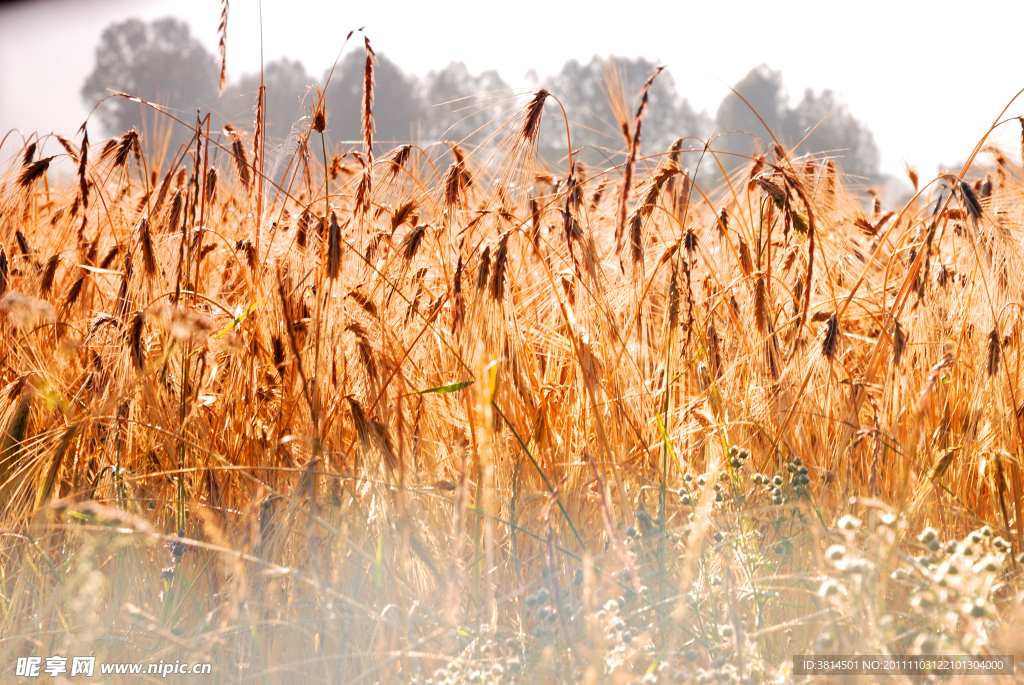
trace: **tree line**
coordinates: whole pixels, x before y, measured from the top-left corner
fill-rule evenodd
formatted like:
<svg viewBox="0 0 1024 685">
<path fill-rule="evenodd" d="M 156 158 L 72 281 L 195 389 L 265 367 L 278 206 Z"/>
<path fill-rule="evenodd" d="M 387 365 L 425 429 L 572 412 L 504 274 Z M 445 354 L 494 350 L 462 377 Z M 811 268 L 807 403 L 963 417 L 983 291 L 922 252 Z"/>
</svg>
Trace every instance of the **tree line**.
<svg viewBox="0 0 1024 685">
<path fill-rule="evenodd" d="M 712 146 L 724 152 L 727 166 L 740 163 L 745 155 L 764 150 L 770 138 L 765 126 L 786 146 L 800 145 L 798 152 L 828 153 L 849 174 L 879 180 L 879 151 L 869 127 L 852 115 L 839 92 L 808 90 L 792 105 L 780 72 L 761 64 L 733 86 L 760 115 L 760 120 L 738 96 L 730 91 L 713 114 L 695 109 L 678 91 L 669 71 L 662 72 L 652 83 L 643 127 L 642 150 L 647 153 L 665 151 L 675 139 L 690 136 L 698 149 L 709 136 L 722 134 Z M 96 64 L 82 87 L 81 95 L 89 107 L 116 90 L 171 108 L 185 121 L 194 121 L 196 108 L 212 113 L 214 128 L 229 122 L 239 128 L 251 128 L 260 74 L 245 74 L 218 96 L 219 66 L 217 59 L 192 35 L 186 22 L 170 17 L 146 23 L 134 18 L 107 26 L 96 49 Z M 507 115 L 523 102 L 495 70 L 472 74 L 460 61 L 421 76 L 407 73 L 378 50 L 375 62 L 375 137 L 385 148 L 388 143 L 452 141 L 486 145 Z M 568 113 L 572 146 L 587 163 L 618 162 L 627 144 L 620 123 L 632 117 L 635 97 L 657 65 L 643 58 L 595 57 L 588 63 L 570 60 L 556 73 L 538 83 L 556 96 Z M 303 117 L 310 115 L 311 86 L 325 86 L 330 69 L 317 79 L 301 62 L 283 57 L 264 65 L 266 134 L 270 141 L 286 144 Z M 325 95 L 328 141 L 335 145 L 359 142 L 365 52 L 355 47 L 336 66 Z M 111 136 L 134 127 L 140 130 L 160 128 L 160 120 L 137 102 L 117 97 L 106 100 L 97 111 L 103 126 Z M 567 145 L 561 114 L 553 100 L 548 107 L 542 139 L 540 153 L 552 164 L 566 157 Z M 167 134 L 175 146 L 189 138 L 187 129 L 176 126 Z"/>
</svg>

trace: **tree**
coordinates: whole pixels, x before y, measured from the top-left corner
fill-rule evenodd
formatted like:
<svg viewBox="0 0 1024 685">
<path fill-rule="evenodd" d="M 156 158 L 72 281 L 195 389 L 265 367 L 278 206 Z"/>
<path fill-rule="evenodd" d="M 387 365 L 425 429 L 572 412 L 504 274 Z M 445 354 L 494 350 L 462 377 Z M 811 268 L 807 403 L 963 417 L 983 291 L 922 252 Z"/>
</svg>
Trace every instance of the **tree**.
<svg viewBox="0 0 1024 685">
<path fill-rule="evenodd" d="M 415 138 L 423 110 L 416 78 L 405 75 L 396 65 L 381 53 L 377 53 L 374 66 L 374 139 L 381 142 L 381 149 L 388 149 L 396 144 Z M 347 55 L 337 67 L 326 90 L 327 123 L 330 139 L 337 143 L 350 143 L 362 140 L 361 123 L 361 106 L 363 95 L 365 51 L 353 51 Z"/>
<path fill-rule="evenodd" d="M 828 89 L 818 94 L 809 88 L 795 107 L 791 107 L 781 73 L 762 64 L 749 73 L 733 87 L 748 103 L 743 102 L 735 93 L 728 94 L 718 108 L 715 119 L 718 132 L 740 131 L 745 133 L 727 133 L 712 145 L 717 150 L 745 156 L 763 150 L 772 141 L 766 126 L 787 149 L 800 143 L 797 153 L 826 153 L 835 158 L 847 173 L 876 180 L 880 177 L 878 149 L 870 129 L 862 122 L 854 117 L 840 95 Z M 721 155 L 723 164 L 729 171 L 747 163 L 742 156 Z M 760 143 L 745 134 L 756 136 Z"/>
<path fill-rule="evenodd" d="M 807 137 L 798 152 L 823 152 L 836 158 L 843 170 L 848 174 L 863 177 L 873 181 L 880 179 L 880 153 L 872 132 L 866 125 L 851 114 L 847 105 L 840 95 L 831 90 L 825 90 L 819 95 L 808 87 L 802 100 L 786 114 L 783 126 L 786 137 L 795 142 Z"/>
<path fill-rule="evenodd" d="M 785 116 L 789 96 L 783 84 L 781 72 L 772 70 L 763 64 L 751 71 L 733 87 L 745 101 L 731 91 L 720 103 L 715 119 L 719 132 L 736 131 L 752 134 L 763 140 L 771 140 L 765 125 L 777 136 L 781 131 L 780 126 Z M 750 151 L 750 143 L 746 142 L 736 147 Z M 732 143 L 736 137 L 736 133 L 725 137 Z"/>
<path fill-rule="evenodd" d="M 481 142 L 498 129 L 504 118 L 502 114 L 513 105 L 509 100 L 509 87 L 500 77 L 496 71 L 491 70 L 473 76 L 463 62 L 452 62 L 442 70 L 429 72 L 423 82 L 423 101 L 425 105 L 423 116 L 423 137 L 424 141 L 444 140 L 474 144 Z"/>
<path fill-rule="evenodd" d="M 543 85 L 562 102 L 570 119 L 571 140 L 574 148 L 588 147 L 581 157 L 593 163 L 606 163 L 607 157 L 621 157 L 628 146 L 619 122 L 626 120 L 632 126 L 639 92 L 656 67 L 654 63 L 642 58 L 613 57 L 603 60 L 595 56 L 586 66 L 575 60 L 568 61 L 558 74 L 545 80 Z M 663 71 L 653 82 L 641 131 L 641 149 L 646 154 L 666 151 L 676 138 L 691 135 L 701 136 L 708 127 L 707 115 L 696 112 L 688 102 L 678 94 L 672 75 Z M 565 127 L 552 126 L 541 140 L 547 157 L 564 155 L 566 151 Z M 561 120 L 561 113 L 552 102 L 545 113 Z"/>
<path fill-rule="evenodd" d="M 180 119 L 191 123 L 194 108 L 210 109 L 217 99 L 219 68 L 216 60 L 190 33 L 188 25 L 179 19 L 169 17 L 147 24 L 134 18 L 105 28 L 96 51 L 96 64 L 84 83 L 81 94 L 89 107 L 110 94 L 111 90 L 125 93 L 178 110 Z M 112 98 L 99 107 L 99 117 L 108 134 L 117 135 L 133 127 L 142 131 L 144 106 L 122 98 Z M 174 142 L 178 143 L 188 139 L 190 133 L 181 127 L 175 127 Z M 147 113 L 144 121 L 153 122 L 153 118 Z"/>
<path fill-rule="evenodd" d="M 271 140 L 282 141 L 291 135 L 294 124 L 309 113 L 307 93 L 316 80 L 309 75 L 301 62 L 284 57 L 266 64 L 263 71 L 263 83 L 265 87 L 265 121 L 267 137 Z M 244 75 L 237 85 L 230 86 L 224 96 L 222 110 L 225 116 L 240 128 L 253 128 L 254 107 L 261 80 L 260 73 Z"/>
</svg>

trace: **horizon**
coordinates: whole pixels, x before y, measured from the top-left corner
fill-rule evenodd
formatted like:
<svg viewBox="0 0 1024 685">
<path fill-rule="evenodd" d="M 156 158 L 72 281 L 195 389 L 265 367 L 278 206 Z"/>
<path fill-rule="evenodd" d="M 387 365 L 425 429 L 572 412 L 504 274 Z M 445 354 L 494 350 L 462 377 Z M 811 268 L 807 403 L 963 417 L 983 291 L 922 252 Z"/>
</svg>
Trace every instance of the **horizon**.
<svg viewBox="0 0 1024 685">
<path fill-rule="evenodd" d="M 501 16 L 503 32 L 472 30 L 495 25 L 465 2 L 448 3 L 441 13 L 409 2 L 382 8 L 356 8 L 349 13 L 316 2 L 304 3 L 312 12 L 296 12 L 294 3 L 262 2 L 262 33 L 259 7 L 235 2 L 230 9 L 227 50 L 228 81 L 259 71 L 261 50 L 264 63 L 284 57 L 299 60 L 317 80 L 331 67 L 348 31 L 364 25 L 376 51 L 390 58 L 403 72 L 421 77 L 452 62 L 463 62 L 474 75 L 493 68 L 514 90 L 536 87 L 540 79 L 557 73 L 569 59 L 587 63 L 593 56 L 642 57 L 667 66 L 679 92 L 695 109 L 712 115 L 730 86 L 762 63 L 781 72 L 792 104 L 807 88 L 840 92 L 854 115 L 871 129 L 881 152 L 881 172 L 905 179 L 901 164 L 908 160 L 925 180 L 961 163 L 1019 88 L 992 84 L 1013 83 L 1010 56 L 1012 35 L 1000 42 L 978 18 L 959 16 L 954 26 L 940 9 L 927 15 L 874 1 L 843 20 L 843 31 L 835 33 L 831 46 L 848 45 L 872 25 L 873 10 L 886 8 L 894 17 L 874 22 L 877 36 L 903 39 L 884 61 L 873 53 L 808 60 L 806 43 L 782 40 L 760 48 L 763 22 L 734 21 L 731 45 L 720 46 L 718 38 L 698 31 L 690 49 L 673 47 L 673 32 L 660 24 L 648 27 L 654 38 L 616 29 L 614 16 L 575 16 L 569 8 L 545 7 L 547 22 L 535 22 L 538 2 Z M 100 32 L 110 24 L 134 17 L 148 21 L 170 15 L 185 19 L 195 37 L 215 55 L 220 4 L 201 0 L 131 2 L 127 0 L 25 0 L 0 6 L 0 84 L 0 129 L 73 134 L 90 110 L 79 95 L 85 75 L 92 69 Z M 880 71 L 883 65 L 913 64 L 915 56 L 935 45 L 948 45 L 964 35 L 962 51 L 976 52 L 984 46 L 993 55 L 984 68 L 956 59 L 907 77 Z M 790 3 L 794 34 L 804 33 L 828 19 L 819 13 L 802 16 L 800 9 L 815 9 L 814 4 Z M 1012 121 L 995 132 L 992 141 L 1011 153 L 1018 149 L 1020 130 Z M 1005 3 L 1000 11 L 1007 19 L 997 25 L 1005 28 L 1024 18 L 1024 7 Z M 63 47 L 58 54 L 37 50 L 41 32 Z M 691 9 L 687 26 L 715 15 L 706 8 Z M 577 25 L 571 40 L 557 40 L 565 23 Z M 516 51 L 517 36 L 529 32 L 531 43 Z M 1024 114 L 1024 102 L 1017 101 L 1006 118 Z M 398 26 L 387 22 L 396 10 L 408 19 Z M 414 41 L 412 35 L 440 35 L 442 40 Z M 870 74 L 866 79 L 850 77 L 856 70 Z M 900 25 L 917 29 L 898 36 Z M 760 8 L 752 3 L 739 3 L 737 7 Z M 308 16 L 322 17 L 311 24 Z"/>
</svg>

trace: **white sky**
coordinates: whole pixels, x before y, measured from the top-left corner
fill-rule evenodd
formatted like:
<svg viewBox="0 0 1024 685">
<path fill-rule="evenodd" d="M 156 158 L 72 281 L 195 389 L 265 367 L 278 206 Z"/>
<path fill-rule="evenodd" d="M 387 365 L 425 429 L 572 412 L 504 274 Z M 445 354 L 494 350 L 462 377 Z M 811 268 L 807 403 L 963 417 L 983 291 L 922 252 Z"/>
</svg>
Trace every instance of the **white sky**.
<svg viewBox="0 0 1024 685">
<path fill-rule="evenodd" d="M 733 84 L 761 62 L 781 71 L 794 100 L 808 87 L 842 91 L 853 114 L 870 126 L 882 151 L 883 171 L 899 174 L 902 158 L 917 164 L 923 177 L 964 157 L 1024 83 L 1020 32 L 1024 22 L 1024 2 L 989 2 L 972 9 L 962 2 L 859 1 L 766 2 L 762 0 L 606 2 L 579 3 L 529 0 L 507 3 L 407 1 L 263 0 L 263 52 L 267 61 L 283 56 L 300 59 L 312 76 L 320 76 L 333 61 L 349 29 L 365 26 L 373 45 L 407 71 L 419 74 L 462 60 L 473 73 L 494 68 L 514 87 L 530 87 L 526 73 L 533 68 L 541 77 L 558 71 L 570 57 L 586 62 L 594 55 L 642 56 L 667 64 L 679 91 L 696 107 L 713 112 L 727 91 L 722 82 Z M 132 16 L 150 19 L 173 14 L 186 18 L 195 34 L 215 52 L 220 8 L 219 0 L 29 0 L 0 6 L 0 135 L 12 128 L 73 134 L 87 113 L 78 93 L 93 65 L 95 44 L 106 25 Z M 260 24 L 258 0 L 232 0 L 228 34 L 228 77 L 259 70 Z M 1004 126 L 1001 141 L 1016 160 L 1020 128 L 1016 121 Z M 1006 114 L 1024 115 L 1024 96 Z"/>
</svg>

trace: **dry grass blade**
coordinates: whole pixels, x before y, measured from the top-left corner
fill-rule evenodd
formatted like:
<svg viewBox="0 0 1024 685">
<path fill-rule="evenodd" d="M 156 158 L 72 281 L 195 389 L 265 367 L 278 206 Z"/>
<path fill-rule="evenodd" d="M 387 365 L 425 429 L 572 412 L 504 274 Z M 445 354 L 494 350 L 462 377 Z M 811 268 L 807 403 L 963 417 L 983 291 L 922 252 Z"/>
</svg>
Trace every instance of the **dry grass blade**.
<svg viewBox="0 0 1024 685">
<path fill-rule="evenodd" d="M 374 130 L 373 107 L 374 74 L 373 59 L 375 54 L 371 47 L 368 37 L 364 37 L 366 56 L 363 79 L 363 94 L 361 108 L 361 127 L 364 145 L 364 150 L 371 166 L 373 159 L 373 134 Z"/>
<path fill-rule="evenodd" d="M 631 257 L 634 265 L 639 264 L 643 256 L 643 249 L 642 228 L 644 223 L 656 207 L 662 192 L 675 177 L 681 173 L 679 166 L 670 160 L 667 164 L 660 166 L 647 182 L 640 188 L 641 201 L 638 205 L 630 214 L 628 221 L 630 228 Z"/>
<path fill-rule="evenodd" d="M 52 291 L 55 277 L 57 269 L 60 263 L 60 255 L 54 254 L 47 261 L 42 274 L 40 289 L 43 297 L 49 297 Z"/>
<path fill-rule="evenodd" d="M 1001 344 L 997 328 L 993 328 L 988 337 L 987 371 L 987 375 L 991 377 L 995 376 L 999 368 Z"/>
<path fill-rule="evenodd" d="M 250 186 L 250 167 L 247 158 L 244 145 L 240 134 L 232 125 L 226 124 L 223 129 L 231 141 L 233 158 L 238 176 L 243 187 L 248 190 Z"/>
<path fill-rule="evenodd" d="M 393 180 L 398 176 L 399 172 L 405 169 L 410 157 L 413 146 L 410 144 L 405 144 L 394 149 L 382 160 L 387 166 L 386 174 Z"/>
<path fill-rule="evenodd" d="M 420 247 L 427 228 L 426 224 L 420 224 L 410 231 L 409 231 L 399 246 L 399 250 L 406 263 L 410 263 L 415 257 Z"/>
<path fill-rule="evenodd" d="M 6 293 L 8 289 L 9 279 L 9 262 L 4 248 L 0 245 L 0 296 Z"/>
<path fill-rule="evenodd" d="M 266 87 L 263 81 L 263 76 L 261 71 L 261 83 L 257 93 L 257 98 L 254 121 L 253 154 L 253 181 L 257 188 L 258 201 L 261 201 L 262 183 L 261 175 L 266 162 L 264 158 L 265 130 Z M 244 147 L 242 156 L 244 160 Z"/>
<path fill-rule="evenodd" d="M 361 165 L 361 170 L 356 195 L 356 211 L 364 217 L 370 212 L 371 206 L 372 182 L 372 159 L 364 156 L 357 153 L 357 158 Z"/>
<path fill-rule="evenodd" d="M 907 337 L 904 329 L 901 324 L 897 321 L 894 328 L 893 339 L 893 366 L 898 367 L 905 351 L 907 342 Z"/>
<path fill-rule="evenodd" d="M 327 275 L 329 279 L 333 280 L 337 279 L 340 269 L 341 245 L 341 230 L 335 212 L 331 212 L 328 243 Z"/>
<path fill-rule="evenodd" d="M 713 318 L 709 318 L 706 330 L 706 335 L 709 363 L 713 378 L 717 380 L 721 379 L 724 369 L 721 350 L 721 344 Z"/>
<path fill-rule="evenodd" d="M 534 149 L 539 139 L 540 129 L 540 125 L 545 102 L 549 95 L 548 91 L 544 89 L 540 89 L 535 93 L 533 97 L 527 105 L 525 111 L 525 115 L 520 126 L 518 138 L 527 149 Z"/>
<path fill-rule="evenodd" d="M 111 139 L 105 144 L 100 158 L 102 162 L 113 161 L 114 168 L 120 168 L 124 167 L 133 152 L 137 160 L 141 154 L 141 150 L 138 133 L 134 129 L 119 137 Z"/>
<path fill-rule="evenodd" d="M 1024 116 L 1019 116 L 1018 118 L 1021 128 L 1020 143 L 1020 147 L 1022 164 L 1024 164 Z"/>
<path fill-rule="evenodd" d="M 640 97 L 640 102 L 637 108 L 633 124 L 634 128 L 626 161 L 623 170 L 623 179 L 619 197 L 618 212 L 618 220 L 616 226 L 616 245 L 617 253 L 621 248 L 621 239 L 626 223 L 629 196 L 632 184 L 633 170 L 640 146 L 642 117 L 647 105 L 650 88 L 655 78 L 665 67 L 658 67 L 645 83 L 641 90 Z"/>
<path fill-rule="evenodd" d="M 934 482 L 940 480 L 945 474 L 953 462 L 958 450 L 953 449 L 949 449 L 941 456 L 933 468 L 930 477 Z"/>
<path fill-rule="evenodd" d="M 915 194 L 918 190 L 919 182 L 919 178 L 916 166 L 912 164 L 908 161 L 904 160 L 901 164 L 905 172 L 913 187 Z"/>
<path fill-rule="evenodd" d="M 220 22 L 218 28 L 218 49 L 220 57 L 220 66 L 218 92 L 219 96 L 223 94 L 226 84 L 226 48 L 227 32 L 229 9 L 229 0 L 222 0 L 222 7 L 220 17 Z"/>
<path fill-rule="evenodd" d="M 443 196 L 442 201 L 448 216 L 454 218 L 455 214 L 464 205 L 465 191 L 464 179 L 461 170 L 461 163 L 455 162 L 449 166 L 441 180 L 441 185 L 443 189 Z"/>
<path fill-rule="evenodd" d="M 958 181 L 958 186 L 964 206 L 975 225 L 982 216 L 982 206 L 975 192 L 970 185 L 962 181 Z"/>
<path fill-rule="evenodd" d="M 51 161 L 54 159 L 54 155 L 25 165 L 18 177 L 18 182 L 22 187 L 26 187 L 32 184 L 44 175 L 47 171 Z"/>
<path fill-rule="evenodd" d="M 416 211 L 417 205 L 414 200 L 410 200 L 403 203 L 392 213 L 391 220 L 391 233 L 393 234 L 398 227 L 406 223 L 415 224 L 417 216 Z"/>
<path fill-rule="evenodd" d="M 766 332 L 769 328 L 771 318 L 769 312 L 765 280 L 763 275 L 758 274 L 754 286 L 754 316 L 757 329 L 762 334 Z"/>
<path fill-rule="evenodd" d="M 837 314 L 834 311 L 829 317 L 827 321 L 825 334 L 822 343 L 822 351 L 825 356 L 830 359 L 834 359 L 838 349 L 840 332 Z"/>
<path fill-rule="evenodd" d="M 86 173 L 87 167 L 89 146 L 88 133 L 83 126 L 83 138 L 79 158 L 80 158 L 78 171 L 80 195 L 83 207 L 88 207 L 89 189 L 89 184 Z"/>
<path fill-rule="evenodd" d="M 78 300 L 84 287 L 86 279 L 84 275 L 75 280 L 75 281 L 69 290 L 65 299 L 64 308 L 68 309 L 74 305 Z"/>
<path fill-rule="evenodd" d="M 744 238 L 741 235 L 738 239 L 738 251 L 739 265 L 742 271 L 743 275 L 748 277 L 753 274 L 754 267 L 749 246 Z"/>
<path fill-rule="evenodd" d="M 490 246 L 486 246 L 481 255 L 480 262 L 478 267 L 476 283 L 476 290 L 481 293 L 487 285 L 491 262 L 490 251 Z"/>
<path fill-rule="evenodd" d="M 28 240 L 24 233 L 20 229 L 15 232 L 15 238 L 22 256 L 28 262 L 34 262 L 34 256 L 35 250 L 29 245 Z"/>
<path fill-rule="evenodd" d="M 214 166 L 208 169 L 206 176 L 205 191 L 205 199 L 208 204 L 216 203 L 218 182 L 218 171 Z"/>
<path fill-rule="evenodd" d="M 142 311 L 137 311 L 133 316 L 127 330 L 128 346 L 133 364 L 136 371 L 141 371 L 144 366 L 145 360 L 145 353 L 143 337 L 145 319 Z"/>
<path fill-rule="evenodd" d="M 678 280 L 678 271 L 673 268 L 670 282 L 669 293 L 668 325 L 670 330 L 674 330 L 678 322 L 678 317 L 680 305 L 680 296 Z"/>
<path fill-rule="evenodd" d="M 29 416 L 35 392 L 27 382 L 27 378 L 23 378 L 11 388 L 8 398 L 8 402 L 13 402 L 13 406 L 0 439 L 0 482 L 6 480 L 21 450 L 28 432 Z"/>
<path fill-rule="evenodd" d="M 167 231 L 172 232 L 176 232 L 181 224 L 181 220 L 183 212 L 185 200 L 183 194 L 182 189 L 179 188 L 172 197 L 170 209 L 168 213 Z"/>
<path fill-rule="evenodd" d="M 499 303 L 503 300 L 505 289 L 505 278 L 508 259 L 508 242 L 511 232 L 506 232 L 500 239 L 494 262 L 490 283 L 490 293 L 492 298 Z"/>
<path fill-rule="evenodd" d="M 60 144 L 64 149 L 71 161 L 77 165 L 80 161 L 80 152 L 73 145 L 70 140 L 59 134 L 54 134 Z"/>
</svg>

